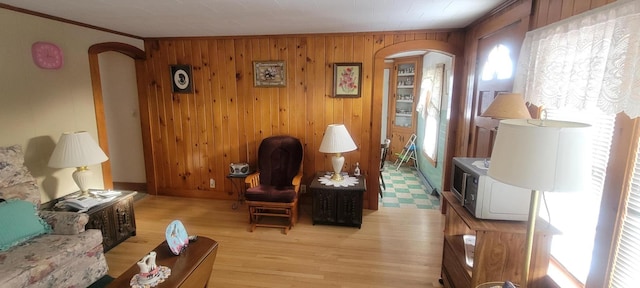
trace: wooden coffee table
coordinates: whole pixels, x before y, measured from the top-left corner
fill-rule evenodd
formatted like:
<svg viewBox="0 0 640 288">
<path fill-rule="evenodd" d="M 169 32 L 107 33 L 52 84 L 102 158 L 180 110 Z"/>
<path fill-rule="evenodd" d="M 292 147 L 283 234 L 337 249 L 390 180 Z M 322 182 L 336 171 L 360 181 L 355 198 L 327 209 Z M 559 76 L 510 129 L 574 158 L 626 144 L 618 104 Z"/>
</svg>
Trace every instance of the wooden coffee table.
<svg viewBox="0 0 640 288">
<path fill-rule="evenodd" d="M 153 250 L 157 253 L 156 262 L 157 266 L 165 266 L 171 268 L 171 274 L 166 280 L 155 287 L 207 287 L 217 252 L 218 243 L 210 238 L 199 236 L 196 241 L 190 242 L 187 248 L 179 255 L 174 255 L 170 250 L 166 241 L 164 241 Z M 106 287 L 130 287 L 130 281 L 134 275 L 140 272 L 139 267 L 135 264 Z M 141 259 L 146 255 L 141 255 Z"/>
</svg>

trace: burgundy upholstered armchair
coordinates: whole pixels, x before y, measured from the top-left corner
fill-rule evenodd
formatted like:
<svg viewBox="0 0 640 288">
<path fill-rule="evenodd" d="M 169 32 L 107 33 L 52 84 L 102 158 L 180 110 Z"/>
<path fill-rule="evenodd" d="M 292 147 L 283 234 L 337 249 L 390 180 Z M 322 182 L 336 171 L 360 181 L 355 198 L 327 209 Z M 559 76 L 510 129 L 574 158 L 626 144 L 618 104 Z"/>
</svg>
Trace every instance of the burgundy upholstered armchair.
<svg viewBox="0 0 640 288">
<path fill-rule="evenodd" d="M 250 215 L 251 231 L 254 231 L 257 226 L 283 228 L 285 235 L 296 224 L 298 216 L 298 200 L 302 171 L 303 148 L 299 140 L 290 136 L 273 136 L 263 139 L 259 147 L 258 154 L 258 172 L 248 176 L 245 181 L 247 188 L 245 195 Z"/>
</svg>

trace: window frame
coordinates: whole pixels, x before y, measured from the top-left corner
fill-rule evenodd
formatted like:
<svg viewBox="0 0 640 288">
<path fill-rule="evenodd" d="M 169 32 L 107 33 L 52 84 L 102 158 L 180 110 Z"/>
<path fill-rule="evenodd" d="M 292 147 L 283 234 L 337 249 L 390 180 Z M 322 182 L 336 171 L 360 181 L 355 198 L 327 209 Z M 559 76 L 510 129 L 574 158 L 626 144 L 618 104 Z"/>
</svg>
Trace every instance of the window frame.
<svg viewBox="0 0 640 288">
<path fill-rule="evenodd" d="M 640 117 L 633 119 L 623 113 L 617 113 L 615 121 L 614 132 L 611 145 L 609 160 L 606 173 L 596 230 L 589 273 L 586 283 L 582 283 L 578 280 L 552 256 L 550 257 L 549 270 L 562 275 L 562 282 L 572 284 L 576 287 L 609 287 L 613 262 L 616 251 L 616 243 L 621 231 L 622 215 L 625 210 L 625 200 L 630 191 L 630 185 L 636 157 L 636 153 L 640 144 Z M 533 118 L 539 118 L 543 107 L 532 105 L 529 108 Z M 554 288 L 559 288 L 560 279 L 553 278 L 548 273 L 549 285 Z"/>
<path fill-rule="evenodd" d="M 612 266 L 616 248 L 616 243 L 620 233 L 622 221 L 622 214 L 626 208 L 624 202 L 630 190 L 630 185 L 640 134 L 640 118 L 630 119 L 625 113 L 617 113 L 615 129 L 603 192 L 594 244 L 594 249 L 592 253 L 592 260 L 589 274 L 585 287 L 607 287 L 610 281 Z"/>
</svg>

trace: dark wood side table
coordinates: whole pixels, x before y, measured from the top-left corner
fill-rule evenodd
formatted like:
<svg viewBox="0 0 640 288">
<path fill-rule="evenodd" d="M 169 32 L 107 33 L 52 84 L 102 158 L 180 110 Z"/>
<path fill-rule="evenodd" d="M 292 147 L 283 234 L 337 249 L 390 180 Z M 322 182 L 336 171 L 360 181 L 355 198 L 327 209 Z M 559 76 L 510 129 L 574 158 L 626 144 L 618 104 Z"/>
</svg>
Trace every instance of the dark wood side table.
<svg viewBox="0 0 640 288">
<path fill-rule="evenodd" d="M 229 174 L 226 176 L 231 182 L 234 188 L 237 192 L 237 201 L 233 203 L 232 204 L 232 209 L 236 209 L 245 202 L 245 190 L 246 192 L 245 180 L 247 176 L 253 173 L 255 173 L 251 171 L 247 174 Z"/>
<path fill-rule="evenodd" d="M 93 207 L 84 213 L 89 214 L 89 220 L 85 228 L 88 229 L 97 229 L 101 230 L 103 238 L 103 244 L 104 252 L 108 251 L 131 236 L 136 236 L 136 227 L 134 209 L 134 195 L 138 193 L 134 191 L 119 191 L 123 193 L 111 201 Z M 54 208 L 56 203 L 64 199 L 53 200 L 43 205 L 41 209 L 48 210 L 58 209 Z"/>
<path fill-rule="evenodd" d="M 363 212 L 363 195 L 366 189 L 365 177 L 357 176 L 359 182 L 353 186 L 343 187 L 328 186 L 319 182 L 317 179 L 326 173 L 317 173 L 309 186 L 312 196 L 312 216 L 313 224 L 327 224 L 345 226 L 349 226 L 361 228 Z"/>
<path fill-rule="evenodd" d="M 171 275 L 163 282 L 155 286 L 159 288 L 166 287 L 207 287 L 216 257 L 218 245 L 217 241 L 200 235 L 197 240 L 189 244 L 181 254 L 177 256 L 171 253 L 166 241 L 159 244 L 154 250 L 156 253 L 156 265 L 165 266 L 171 268 Z M 139 267 L 134 263 L 131 267 L 106 287 L 130 287 L 130 281 L 134 275 L 140 272 Z M 140 255 L 141 258 L 146 255 Z"/>
</svg>

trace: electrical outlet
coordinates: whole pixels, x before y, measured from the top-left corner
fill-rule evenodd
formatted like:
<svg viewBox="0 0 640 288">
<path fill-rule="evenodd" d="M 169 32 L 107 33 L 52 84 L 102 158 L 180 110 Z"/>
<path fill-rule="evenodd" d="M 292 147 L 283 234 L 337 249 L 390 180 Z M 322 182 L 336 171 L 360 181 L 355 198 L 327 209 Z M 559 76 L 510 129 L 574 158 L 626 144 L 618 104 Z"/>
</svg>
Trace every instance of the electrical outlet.
<svg viewBox="0 0 640 288">
<path fill-rule="evenodd" d="M 215 188 L 215 181 L 212 177 L 209 182 L 210 189 L 211 188 Z"/>
<path fill-rule="evenodd" d="M 301 185 L 300 189 L 300 193 L 302 194 L 306 193 L 306 185 Z"/>
</svg>

